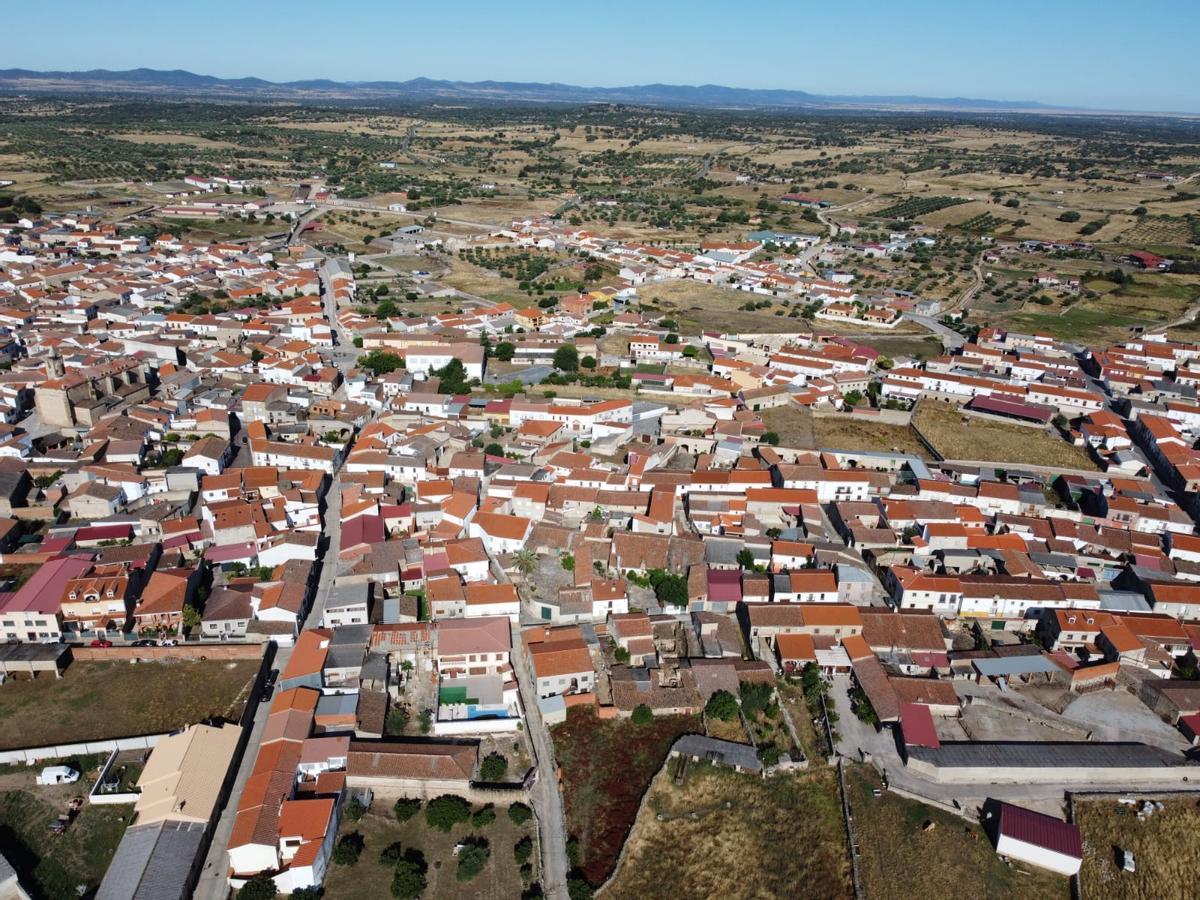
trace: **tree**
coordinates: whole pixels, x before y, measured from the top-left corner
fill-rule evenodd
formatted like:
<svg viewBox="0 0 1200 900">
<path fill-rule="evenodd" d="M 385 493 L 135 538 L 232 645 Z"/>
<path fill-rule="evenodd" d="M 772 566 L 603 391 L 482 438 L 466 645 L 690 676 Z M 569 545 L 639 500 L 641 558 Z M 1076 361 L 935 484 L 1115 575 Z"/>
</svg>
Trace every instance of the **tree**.
<svg viewBox="0 0 1200 900">
<path fill-rule="evenodd" d="M 391 886 L 392 896 L 401 900 L 415 900 L 423 894 L 427 886 L 426 872 L 428 868 L 423 855 L 419 850 L 409 849 L 397 863 Z"/>
<path fill-rule="evenodd" d="M 742 682 L 739 688 L 742 708 L 748 718 L 753 718 L 758 712 L 766 710 L 770 702 L 772 690 L 771 685 L 755 682 Z"/>
<path fill-rule="evenodd" d="M 256 347 L 251 350 L 250 359 L 255 364 L 261 362 L 265 355 L 262 350 Z"/>
<path fill-rule="evenodd" d="M 422 802 L 418 799 L 403 798 L 396 801 L 393 808 L 394 815 L 398 821 L 402 823 L 408 821 L 420 812 Z"/>
<path fill-rule="evenodd" d="M 446 365 L 438 369 L 432 370 L 431 374 L 439 379 L 439 394 L 457 394 L 470 393 L 470 384 L 466 376 L 466 371 L 464 365 L 460 359 L 455 358 L 450 360 Z"/>
<path fill-rule="evenodd" d="M 523 548 L 514 555 L 514 560 L 516 567 L 521 574 L 527 576 L 537 568 L 538 562 L 537 556 L 532 549 Z"/>
<path fill-rule="evenodd" d="M 516 347 L 512 342 L 505 341 L 497 345 L 494 352 L 495 359 L 505 362 L 509 362 L 515 357 Z"/>
<path fill-rule="evenodd" d="M 639 725 L 646 725 L 651 723 L 654 717 L 651 708 L 645 704 L 640 704 L 633 709 L 632 718 L 633 723 Z"/>
<path fill-rule="evenodd" d="M 585 282 L 593 282 L 601 280 L 604 274 L 603 268 L 599 264 L 593 263 L 587 266 L 584 271 L 583 276 Z"/>
<path fill-rule="evenodd" d="M 580 362 L 580 364 L 583 368 L 590 369 L 595 369 L 597 365 L 597 360 L 589 355 L 583 357 Z"/>
<path fill-rule="evenodd" d="M 483 449 L 485 454 L 491 456 L 504 457 L 504 449 L 502 445 L 493 442 L 487 444 Z"/>
<path fill-rule="evenodd" d="M 571 877 L 568 881 L 568 894 L 569 900 L 592 900 L 594 894 L 594 890 L 588 882 L 581 877 Z"/>
<path fill-rule="evenodd" d="M 617 646 L 614 650 L 614 659 L 619 663 L 624 664 L 628 664 L 630 660 L 630 654 L 629 650 L 621 646 Z"/>
<path fill-rule="evenodd" d="M 201 623 L 201 614 L 195 607 L 190 604 L 185 604 L 182 613 L 182 621 L 184 628 L 190 630 L 199 627 Z"/>
<path fill-rule="evenodd" d="M 779 434 L 773 431 L 768 431 L 763 433 L 759 442 L 773 446 L 777 446 L 780 442 L 780 438 Z"/>
<path fill-rule="evenodd" d="M 1058 217 L 1058 221 L 1066 223 L 1078 222 L 1081 217 L 1080 213 L 1076 211 L 1065 211 Z"/>
<path fill-rule="evenodd" d="M 480 776 L 483 781 L 493 783 L 502 781 L 507 773 L 508 765 L 507 759 L 501 754 L 493 752 L 487 755 L 481 763 Z"/>
<path fill-rule="evenodd" d="M 514 846 L 514 858 L 519 865 L 523 864 L 529 861 L 532 855 L 533 844 L 530 837 L 526 835 L 519 840 Z"/>
<path fill-rule="evenodd" d="M 553 364 L 556 369 L 567 372 L 574 372 L 578 370 L 579 366 L 579 357 L 577 349 L 572 345 L 562 345 L 556 349 L 553 359 Z"/>
<path fill-rule="evenodd" d="M 705 716 L 728 722 L 736 718 L 738 714 L 738 705 L 737 700 L 730 692 L 723 690 L 718 690 L 713 693 L 705 707 Z"/>
<path fill-rule="evenodd" d="M 563 570 L 569 572 L 573 572 L 575 569 L 575 559 L 573 555 L 569 554 L 565 554 L 560 559 L 560 564 Z"/>
<path fill-rule="evenodd" d="M 490 849 L 488 841 L 483 838 L 474 836 L 464 841 L 463 846 L 458 855 L 458 864 L 454 879 L 460 882 L 470 881 L 482 871 L 490 856 Z"/>
<path fill-rule="evenodd" d="M 351 866 L 357 863 L 364 847 L 364 838 L 357 832 L 353 832 L 343 836 L 335 846 L 331 858 L 334 864 Z"/>
<path fill-rule="evenodd" d="M 397 306 L 392 300 L 387 299 L 380 302 L 377 306 L 375 312 L 376 318 L 381 320 L 389 318 L 397 314 Z"/>
<path fill-rule="evenodd" d="M 270 876 L 264 873 L 260 873 L 250 878 L 237 892 L 237 900 L 273 900 L 277 895 L 276 885 Z"/>
<path fill-rule="evenodd" d="M 356 797 L 350 797 L 343 807 L 343 817 L 350 822 L 357 822 L 367 813 L 367 807 Z"/>
<path fill-rule="evenodd" d="M 442 795 L 427 802 L 425 813 L 428 825 L 448 833 L 455 825 L 468 821 L 471 814 L 470 804 L 463 798 L 453 795 Z"/>
<path fill-rule="evenodd" d="M 376 375 L 388 374 L 396 370 L 405 368 L 405 359 L 397 354 L 379 349 L 375 349 L 358 359 L 358 365 L 371 371 Z"/>
<path fill-rule="evenodd" d="M 736 561 L 739 567 L 743 569 L 752 569 L 755 563 L 755 558 L 753 552 L 748 549 L 741 549 L 736 556 Z"/>
<path fill-rule="evenodd" d="M 688 602 L 687 582 L 685 576 L 658 571 L 651 575 L 651 583 L 659 603 L 665 606 L 686 606 Z"/>
<path fill-rule="evenodd" d="M 483 828 L 493 823 L 496 818 L 495 810 L 493 804 L 487 804 L 475 812 L 472 817 L 472 825 L 477 828 Z"/>
<path fill-rule="evenodd" d="M 521 825 L 528 821 L 532 818 L 532 811 L 529 806 L 520 802 L 511 804 L 508 808 L 508 814 L 510 819 L 514 824 Z"/>
</svg>

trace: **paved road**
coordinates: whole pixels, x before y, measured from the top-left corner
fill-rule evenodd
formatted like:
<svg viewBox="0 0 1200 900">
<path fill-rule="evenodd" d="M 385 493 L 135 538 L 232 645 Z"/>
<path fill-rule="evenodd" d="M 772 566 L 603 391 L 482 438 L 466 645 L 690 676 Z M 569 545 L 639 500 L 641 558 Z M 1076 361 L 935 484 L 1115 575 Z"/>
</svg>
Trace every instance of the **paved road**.
<svg viewBox="0 0 1200 900">
<path fill-rule="evenodd" d="M 568 865 L 566 846 L 567 833 L 564 806 L 557 782 L 557 766 L 554 760 L 552 740 L 538 708 L 536 695 L 521 641 L 519 627 L 513 626 L 513 660 L 522 698 L 527 729 L 536 757 L 537 777 L 531 791 L 530 798 L 537 817 L 542 855 L 542 887 L 546 897 L 552 900 L 565 900 L 568 896 L 566 884 Z"/>
<path fill-rule="evenodd" d="M 943 346 L 949 349 L 955 349 L 964 345 L 966 341 L 964 336 L 931 317 L 907 313 L 905 318 L 925 328 L 942 340 Z"/>
</svg>

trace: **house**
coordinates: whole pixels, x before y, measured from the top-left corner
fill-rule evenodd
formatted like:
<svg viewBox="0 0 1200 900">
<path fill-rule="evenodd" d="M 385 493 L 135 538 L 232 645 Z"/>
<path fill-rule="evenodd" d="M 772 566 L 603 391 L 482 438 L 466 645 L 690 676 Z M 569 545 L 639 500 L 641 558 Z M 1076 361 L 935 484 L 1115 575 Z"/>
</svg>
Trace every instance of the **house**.
<svg viewBox="0 0 1200 900">
<path fill-rule="evenodd" d="M 253 613 L 249 591 L 223 587 L 214 590 L 207 600 L 201 619 L 201 637 L 211 640 L 226 640 L 244 638 Z"/>
<path fill-rule="evenodd" d="M 322 614 L 322 628 L 336 628 L 343 625 L 357 625 L 369 623 L 370 585 L 364 582 L 354 583 L 334 584 L 326 601 Z"/>
<path fill-rule="evenodd" d="M 209 475 L 221 475 L 233 455 L 233 449 L 230 442 L 214 435 L 210 435 L 196 442 L 184 455 L 183 465 L 189 467 L 196 468 Z"/>
<path fill-rule="evenodd" d="M 436 660 L 439 675 L 444 678 L 502 673 L 509 668 L 512 642 L 510 623 L 506 616 L 447 619 L 438 623 Z"/>
<path fill-rule="evenodd" d="M 488 616 L 506 616 L 514 625 L 520 621 L 520 599 L 515 586 L 510 583 L 500 584 L 492 584 L 481 582 L 472 582 L 465 585 L 465 616 L 469 618 Z"/>
<path fill-rule="evenodd" d="M 200 579 L 200 570 L 196 568 L 166 568 L 156 570 L 150 577 L 142 592 L 134 611 L 134 626 L 137 633 L 176 633 L 182 628 L 184 607 L 191 599 Z"/>
<path fill-rule="evenodd" d="M 588 647 L 578 626 L 564 626 L 555 628 L 540 628 L 526 631 L 523 636 L 533 672 L 536 690 L 540 699 L 563 694 L 581 693 L 594 691 L 595 673 Z"/>
<path fill-rule="evenodd" d="M 1083 850 L 1079 826 L 1048 815 L 1003 802 L 993 803 L 990 809 L 985 808 L 985 824 L 992 835 L 998 855 L 1040 867 L 1067 876 L 1077 875 L 1082 864 Z"/>
</svg>

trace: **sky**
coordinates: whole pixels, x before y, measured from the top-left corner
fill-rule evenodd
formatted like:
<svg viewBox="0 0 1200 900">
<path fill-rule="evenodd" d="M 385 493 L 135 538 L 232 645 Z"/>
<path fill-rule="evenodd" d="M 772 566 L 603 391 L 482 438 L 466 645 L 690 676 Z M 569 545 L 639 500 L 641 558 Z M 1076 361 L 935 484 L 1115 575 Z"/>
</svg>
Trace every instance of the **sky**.
<svg viewBox="0 0 1200 900">
<path fill-rule="evenodd" d="M 3 18 L 6 37 L 0 67 L 54 70 L 177 68 L 223 77 L 257 76 L 268 79 L 403 80 L 419 76 L 451 80 L 552 81 L 588 86 L 619 86 L 652 82 L 794 89 L 823 94 L 911 95 L 1033 101 L 1114 110 L 1200 112 L 1200 57 L 1193 44 L 1195 0 L 1144 0 L 1136 5 L 1116 0 L 905 0 L 898 2 L 831 0 L 760 0 L 756 2 L 541 0 L 430 2 L 419 0 L 238 0 L 176 0 L 150 5 L 130 0 L 60 0 L 56 3 L 7 3 Z"/>
</svg>

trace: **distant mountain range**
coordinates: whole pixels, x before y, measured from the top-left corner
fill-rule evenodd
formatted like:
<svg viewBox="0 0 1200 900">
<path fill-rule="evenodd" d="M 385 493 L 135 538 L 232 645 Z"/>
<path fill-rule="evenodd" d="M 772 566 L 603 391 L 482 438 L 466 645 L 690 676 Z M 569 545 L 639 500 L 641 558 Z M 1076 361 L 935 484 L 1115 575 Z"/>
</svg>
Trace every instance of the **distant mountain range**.
<svg viewBox="0 0 1200 900">
<path fill-rule="evenodd" d="M 584 87 L 559 83 L 467 82 L 417 78 L 406 81 L 342 82 L 320 79 L 276 83 L 258 78 L 225 79 L 178 70 L 166 71 L 141 68 L 125 71 L 94 70 L 75 72 L 0 69 L 0 93 L 78 94 L 86 93 L 250 100 L 302 100 L 448 102 L 616 103 L 674 108 L 721 109 L 915 109 L 965 111 L 1050 111 L 1070 109 L 1028 101 L 1008 101 L 966 98 L 933 98 L 907 95 L 833 96 L 790 90 L 733 88 L 714 84 L 696 86 L 656 84 L 615 87 Z"/>
</svg>

